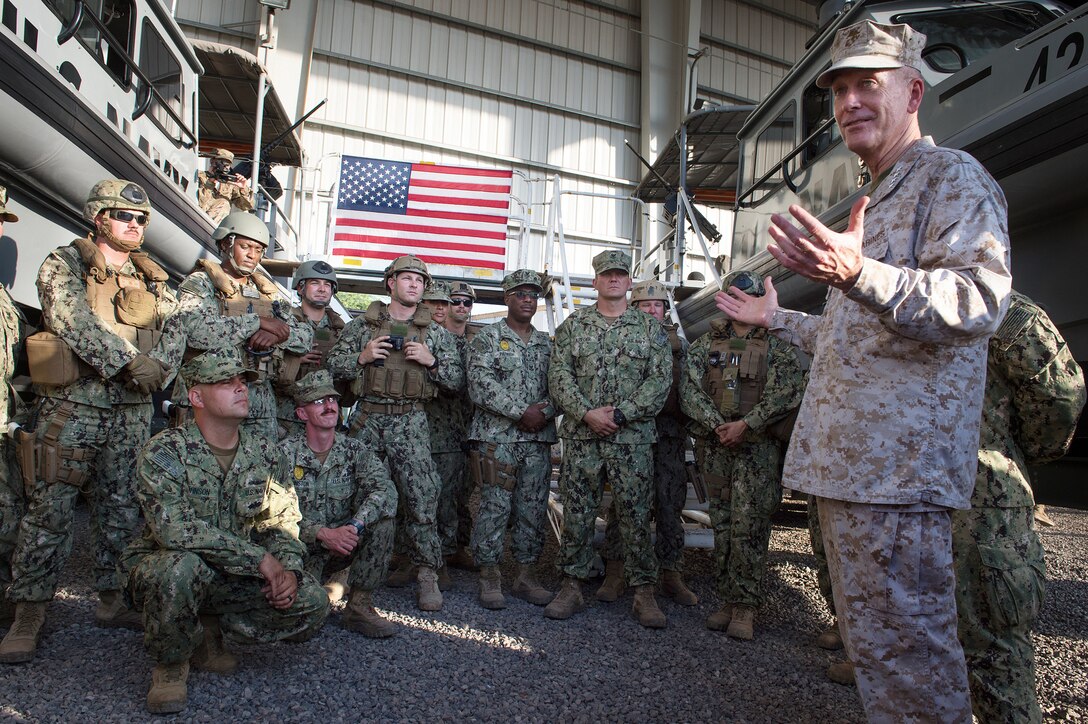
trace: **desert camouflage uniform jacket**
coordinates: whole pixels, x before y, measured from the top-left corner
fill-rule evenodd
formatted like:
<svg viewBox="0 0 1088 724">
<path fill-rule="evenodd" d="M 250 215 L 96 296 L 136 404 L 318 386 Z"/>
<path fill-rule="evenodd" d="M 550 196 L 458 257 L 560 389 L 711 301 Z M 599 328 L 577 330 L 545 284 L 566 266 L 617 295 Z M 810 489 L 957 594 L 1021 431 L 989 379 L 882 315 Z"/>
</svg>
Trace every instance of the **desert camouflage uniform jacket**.
<svg viewBox="0 0 1088 724">
<path fill-rule="evenodd" d="M 557 328 L 549 374 L 549 390 L 553 403 L 565 414 L 560 429 L 560 437 L 574 439 L 600 439 L 582 419 L 588 410 L 610 405 L 619 409 L 628 422 L 606 439 L 609 443 L 640 444 L 657 442 L 655 418 L 664 406 L 672 380 L 672 359 L 666 331 L 655 318 L 629 306 L 614 323 L 600 314 L 596 305 L 576 311 Z"/>
<path fill-rule="evenodd" d="M 299 539 L 309 546 L 315 546 L 318 529 L 325 527 L 337 527 L 345 524 L 353 518 L 368 526 L 383 518 L 392 518 L 397 508 L 397 492 L 385 466 L 367 446 L 358 440 L 337 433 L 334 444 L 323 465 L 309 447 L 304 434 L 292 436 L 282 443 L 286 469 L 290 470 L 302 515 L 299 531 Z"/>
<path fill-rule="evenodd" d="M 1006 203 L 1001 189 L 980 164 L 964 152 L 936 147 L 927 137 L 912 144 L 874 187 L 864 221 L 864 263 L 856 285 L 846 293 L 831 288 L 821 317 L 778 309 L 771 324 L 775 334 L 813 354 L 810 378 L 785 462 L 784 486 L 819 496 L 854 502 L 885 504 L 925 504 L 966 509 L 974 486 L 988 339 L 1005 314 L 1011 285 Z"/>
<path fill-rule="evenodd" d="M 503 319 L 486 327 L 476 334 L 469 347 L 468 378 L 469 395 L 476 406 L 469 433 L 469 439 L 497 443 L 522 442 L 556 442 L 555 409 L 548 398 L 548 371 L 552 345 L 547 334 L 533 328 L 527 343 Z M 549 423 L 536 433 L 519 430 L 517 423 L 528 407 L 539 402 L 549 403 L 544 411 Z"/>
<path fill-rule="evenodd" d="M 182 427 L 169 429 L 150 439 L 137 460 L 136 493 L 147 524 L 142 537 L 134 540 L 125 553 L 125 568 L 131 571 L 145 554 L 164 549 L 183 550 L 198 555 L 209 566 L 225 574 L 259 578 L 258 565 L 266 552 L 275 556 L 287 570 L 302 571 L 305 548 L 298 538 L 300 515 L 298 501 L 275 440 L 265 440 L 241 427 L 238 449 L 229 471 L 225 475 L 194 421 Z"/>
<path fill-rule="evenodd" d="M 1046 313 L 1024 295 L 1013 291 L 1007 315 L 998 330 L 990 340 L 985 397 L 983 406 L 978 475 L 971 501 L 972 507 L 1031 507 L 1034 501 L 1026 469 L 1028 465 L 1042 464 L 1061 457 L 1068 449 L 1086 397 L 1084 377 L 1068 346 Z"/>
</svg>

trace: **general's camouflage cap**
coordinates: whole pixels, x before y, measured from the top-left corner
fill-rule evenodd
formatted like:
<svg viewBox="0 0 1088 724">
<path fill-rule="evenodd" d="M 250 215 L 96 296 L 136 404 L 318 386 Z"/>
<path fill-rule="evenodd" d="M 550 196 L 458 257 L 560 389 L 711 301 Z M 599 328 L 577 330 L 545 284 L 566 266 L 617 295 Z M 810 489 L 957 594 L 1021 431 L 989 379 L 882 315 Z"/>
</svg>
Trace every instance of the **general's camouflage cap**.
<svg viewBox="0 0 1088 724">
<path fill-rule="evenodd" d="M 450 289 L 449 284 L 441 280 L 433 280 L 426 285 L 422 300 L 425 301 L 441 301 L 450 302 Z"/>
<path fill-rule="evenodd" d="M 7 209 L 8 195 L 6 187 L 0 185 L 0 221 L 9 222 L 18 222 L 18 216 Z"/>
<path fill-rule="evenodd" d="M 335 389 L 331 375 L 327 370 L 319 369 L 308 374 L 296 382 L 293 388 L 293 396 L 296 407 L 308 404 L 316 400 L 332 396 L 339 398 L 339 392 Z"/>
<path fill-rule="evenodd" d="M 311 279 L 321 279 L 331 282 L 334 292 L 337 290 L 338 283 L 335 271 L 331 264 L 323 260 L 311 260 L 302 263 L 296 270 L 292 280 L 292 285 L 296 290 L 302 282 Z"/>
<path fill-rule="evenodd" d="M 632 288 L 631 299 L 632 304 L 643 301 L 658 300 L 664 301 L 668 305 L 669 297 L 665 285 L 657 280 L 645 280 L 636 283 Z"/>
<path fill-rule="evenodd" d="M 759 297 L 765 295 L 765 288 L 761 279 L 755 274 L 749 271 L 745 270 L 730 273 L 723 279 L 721 288 L 725 292 L 729 287 L 733 286 L 751 296 Z"/>
<path fill-rule="evenodd" d="M 121 179 L 105 179 L 95 184 L 90 191 L 83 209 L 84 218 L 89 221 L 93 221 L 101 211 L 108 209 L 131 209 L 143 211 L 150 216 L 151 208 L 147 195 L 143 188 L 137 184 Z"/>
<path fill-rule="evenodd" d="M 476 299 L 476 292 L 470 285 L 462 281 L 450 282 L 450 296 L 458 295 L 470 297 L 474 302 Z"/>
<path fill-rule="evenodd" d="M 214 148 L 212 154 L 211 158 L 225 160 L 229 162 L 233 162 L 235 157 L 231 151 L 221 148 Z"/>
<path fill-rule="evenodd" d="M 204 352 L 183 365 L 180 374 L 188 387 L 200 384 L 210 384 L 229 379 L 237 375 L 242 375 L 249 381 L 255 381 L 258 377 L 258 372 L 246 369 L 236 348 L 224 348 Z"/>
<path fill-rule="evenodd" d="M 507 292 L 520 286 L 533 286 L 543 291 L 543 285 L 540 274 L 533 270 L 529 269 L 519 269 L 503 277 L 502 285 L 503 291 Z"/>
<path fill-rule="evenodd" d="M 617 269 L 629 273 L 631 268 L 631 256 L 625 252 L 613 249 L 602 252 L 593 257 L 592 264 L 594 269 L 595 275 L 599 275 L 607 271 Z"/>
<path fill-rule="evenodd" d="M 405 255 L 395 259 L 388 265 L 384 271 L 384 281 L 392 277 L 401 272 L 410 271 L 418 273 L 422 275 L 427 283 L 432 279 L 426 265 L 419 257 L 412 255 Z"/>
<path fill-rule="evenodd" d="M 817 87 L 829 88 L 836 72 L 846 69 L 891 69 L 905 67 L 922 68 L 921 54 L 926 42 L 926 36 L 905 24 L 882 24 L 866 20 L 837 31 L 831 50 L 832 65 L 817 78 Z"/>
</svg>

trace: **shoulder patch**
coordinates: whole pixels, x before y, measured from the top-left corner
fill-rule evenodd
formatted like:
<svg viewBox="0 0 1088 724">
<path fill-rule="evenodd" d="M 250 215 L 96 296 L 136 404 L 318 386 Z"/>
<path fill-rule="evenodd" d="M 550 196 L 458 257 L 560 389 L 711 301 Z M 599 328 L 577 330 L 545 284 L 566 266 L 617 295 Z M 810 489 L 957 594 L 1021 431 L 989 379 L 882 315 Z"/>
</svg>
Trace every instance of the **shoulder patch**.
<svg viewBox="0 0 1088 724">
<path fill-rule="evenodd" d="M 184 467 L 179 461 L 172 457 L 163 448 L 159 448 L 152 451 L 147 457 L 149 461 L 164 471 L 172 477 L 181 477 L 184 473 Z"/>
<path fill-rule="evenodd" d="M 1005 317 L 992 337 L 991 344 L 1000 349 L 1005 349 L 1019 338 L 1028 326 L 1033 323 L 1039 311 L 1034 305 L 1015 303 L 1009 307 Z"/>
</svg>

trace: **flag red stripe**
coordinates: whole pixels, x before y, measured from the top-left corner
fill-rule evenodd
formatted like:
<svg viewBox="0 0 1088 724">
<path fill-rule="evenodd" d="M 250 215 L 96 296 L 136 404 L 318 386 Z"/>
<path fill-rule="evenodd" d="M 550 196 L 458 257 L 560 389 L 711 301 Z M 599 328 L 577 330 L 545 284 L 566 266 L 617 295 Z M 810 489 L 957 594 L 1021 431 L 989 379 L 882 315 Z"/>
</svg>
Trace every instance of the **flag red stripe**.
<svg viewBox="0 0 1088 724">
<path fill-rule="evenodd" d="M 505 269 L 505 261 L 499 261 L 493 262 L 470 258 L 449 257 L 420 254 L 419 256 L 426 264 L 451 265 L 456 265 L 474 268 L 482 268 L 500 270 Z M 342 248 L 333 248 L 332 256 L 347 256 L 373 259 L 390 260 L 403 256 L 403 251 L 392 251 L 388 252 L 374 251 L 360 251 Z"/>
<path fill-rule="evenodd" d="M 336 233 L 333 241 L 343 241 L 375 244 L 385 246 L 392 245 L 403 246 L 407 245 L 431 249 L 447 249 L 466 252 L 473 252 L 485 254 L 505 255 L 505 249 L 500 246 L 492 246 L 421 239 L 384 237 L 361 234 L 350 234 Z"/>
<path fill-rule="evenodd" d="M 368 219 L 364 220 L 338 218 L 337 225 L 359 226 L 374 229 L 385 229 L 389 230 L 466 237 L 472 237 L 484 239 L 506 239 L 506 230 L 493 232 L 476 229 L 462 229 L 439 226 L 431 226 L 415 223 L 399 223 L 380 221 Z"/>
<path fill-rule="evenodd" d="M 476 168 L 423 164 L 412 164 L 412 171 L 429 172 L 468 176 L 477 176 L 499 178 L 512 178 L 512 171 Z"/>
<path fill-rule="evenodd" d="M 426 179 L 414 179 L 410 182 L 412 188 L 420 187 L 484 192 L 495 193 L 510 193 L 511 185 L 500 186 L 484 184 L 476 184 L 442 181 Z"/>
<path fill-rule="evenodd" d="M 426 195 L 411 192 L 413 187 L 409 187 L 408 200 L 425 203 L 436 203 L 449 205 L 485 207 L 491 208 L 508 209 L 509 205 L 509 199 L 495 200 L 491 200 L 467 197 L 455 197 Z"/>
<path fill-rule="evenodd" d="M 406 214 L 400 216 L 441 219 L 477 222 L 491 226 L 498 226 L 505 227 L 509 221 L 507 216 L 497 216 L 450 211 L 439 211 L 424 209 L 408 209 Z M 371 222 L 367 219 L 354 218 L 342 215 L 337 217 L 338 224 L 357 226 L 369 226 Z M 361 212 L 340 212 L 344 214 Z M 368 212 L 372 214 L 381 212 Z"/>
</svg>

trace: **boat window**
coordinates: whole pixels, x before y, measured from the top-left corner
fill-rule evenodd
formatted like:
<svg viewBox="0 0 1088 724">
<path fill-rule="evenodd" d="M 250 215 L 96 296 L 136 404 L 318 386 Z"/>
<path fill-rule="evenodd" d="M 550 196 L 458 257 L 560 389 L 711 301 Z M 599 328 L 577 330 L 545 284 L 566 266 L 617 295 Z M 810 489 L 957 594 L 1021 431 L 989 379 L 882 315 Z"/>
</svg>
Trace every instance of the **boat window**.
<svg viewBox="0 0 1088 724">
<path fill-rule="evenodd" d="M 84 16 L 75 36 L 98 60 L 121 85 L 127 88 L 131 80 L 131 72 L 127 60 L 132 56 L 135 14 L 132 0 L 82 0 Z M 49 4 L 57 15 L 67 24 L 75 16 L 80 0 L 47 0 Z M 93 15 L 99 22 L 95 22 L 86 15 Z"/>
<path fill-rule="evenodd" d="M 829 120 L 833 118 L 833 106 L 830 90 L 817 87 L 814 82 L 804 92 L 802 102 L 802 139 L 808 139 L 800 159 L 800 168 L 806 167 L 825 151 L 840 140 L 840 134 L 837 124 L 832 123 L 821 131 L 821 127 L 826 125 Z"/>
<path fill-rule="evenodd" d="M 746 174 L 748 189 L 752 194 L 750 202 L 757 203 L 774 187 L 782 183 L 781 162 L 795 146 L 795 104 L 792 102 L 757 136 L 751 168 Z M 758 189 L 751 189 L 758 184 Z"/>
<path fill-rule="evenodd" d="M 956 72 L 977 59 L 1042 27 L 1059 16 L 1054 11 L 1032 2 L 1015 2 L 981 7 L 977 6 L 916 13 L 903 13 L 894 17 L 893 23 L 907 23 L 927 36 L 927 45 L 924 55 L 926 63 L 934 70 L 944 73 Z"/>
<path fill-rule="evenodd" d="M 172 138 L 179 142 L 182 140 L 179 120 L 184 119 L 184 92 L 180 64 L 151 22 L 145 19 L 142 27 L 139 67 L 150 82 L 154 92 L 148 108 L 148 115 Z"/>
</svg>

